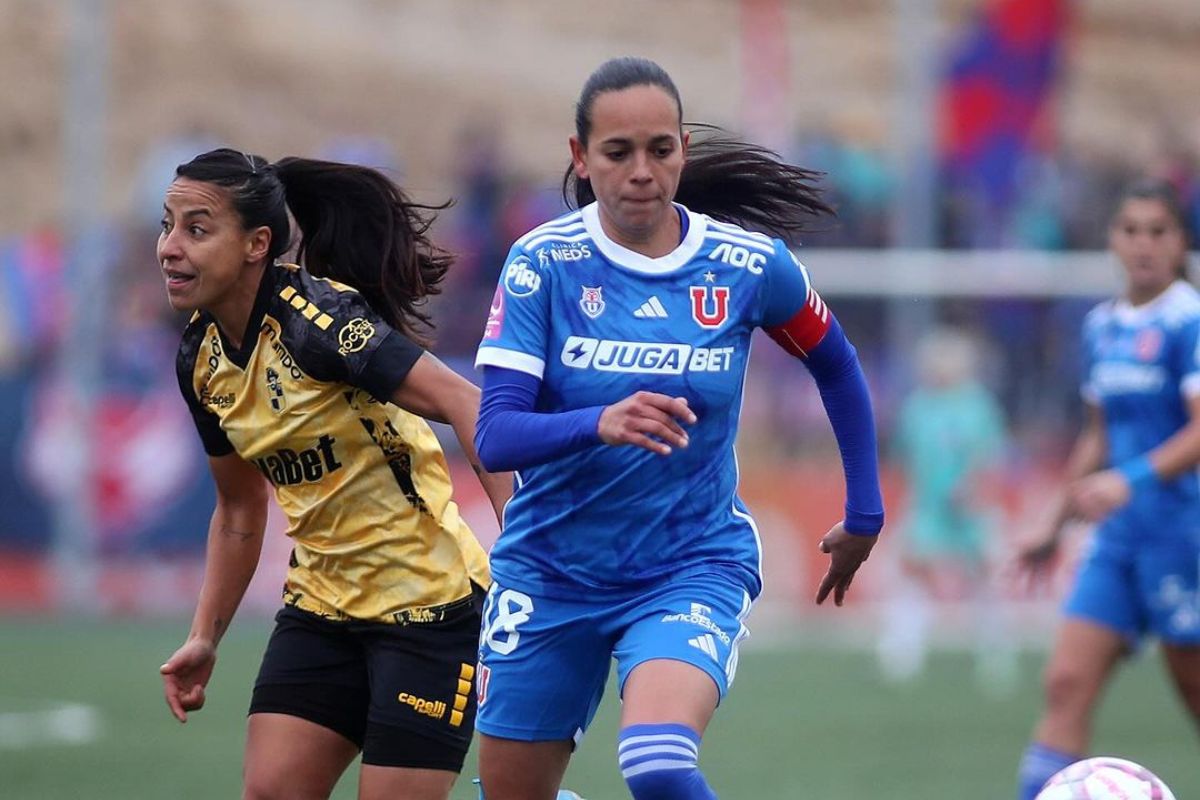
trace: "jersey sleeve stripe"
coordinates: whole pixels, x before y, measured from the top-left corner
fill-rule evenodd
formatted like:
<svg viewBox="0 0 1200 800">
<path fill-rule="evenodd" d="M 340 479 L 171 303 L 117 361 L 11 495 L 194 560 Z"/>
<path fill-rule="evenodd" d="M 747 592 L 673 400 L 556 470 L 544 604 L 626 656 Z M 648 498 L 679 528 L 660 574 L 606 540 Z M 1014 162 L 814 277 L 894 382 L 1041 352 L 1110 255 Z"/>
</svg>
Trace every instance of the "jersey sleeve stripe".
<svg viewBox="0 0 1200 800">
<path fill-rule="evenodd" d="M 805 358 L 824 338 L 831 325 L 828 309 L 815 291 L 810 288 L 806 302 L 792 319 L 781 325 L 765 328 L 766 332 L 787 351 L 800 358 Z"/>
<path fill-rule="evenodd" d="M 809 305 L 822 322 L 827 322 L 828 316 L 827 307 L 817 293 L 810 288 L 808 300 Z"/>
<path fill-rule="evenodd" d="M 487 366 L 493 366 L 516 370 L 533 376 L 539 379 L 543 378 L 545 367 L 544 359 L 526 353 L 493 346 L 479 348 L 475 362 L 476 368 Z"/>
<path fill-rule="evenodd" d="M 577 212 L 567 217 L 538 226 L 517 240 L 516 244 L 523 247 L 528 240 L 551 232 L 566 232 L 581 229 L 583 225 L 581 212 Z"/>
<path fill-rule="evenodd" d="M 761 233 L 747 230 L 740 226 L 715 220 L 709 218 L 709 229 L 730 235 L 736 235 L 751 239 L 763 245 L 773 247 L 773 241 L 771 237 Z"/>
<path fill-rule="evenodd" d="M 536 249 L 539 246 L 549 242 L 572 243 L 580 242 L 589 239 L 589 234 L 584 230 L 580 230 L 578 233 L 570 235 L 553 233 L 544 235 L 529 241 L 524 245 L 525 249 L 530 250 Z"/>
<path fill-rule="evenodd" d="M 735 244 L 761 252 L 767 255 L 773 255 L 775 251 L 773 244 L 756 240 L 741 236 L 718 232 L 710 231 L 706 237 L 707 239 L 720 241 Z"/>
</svg>

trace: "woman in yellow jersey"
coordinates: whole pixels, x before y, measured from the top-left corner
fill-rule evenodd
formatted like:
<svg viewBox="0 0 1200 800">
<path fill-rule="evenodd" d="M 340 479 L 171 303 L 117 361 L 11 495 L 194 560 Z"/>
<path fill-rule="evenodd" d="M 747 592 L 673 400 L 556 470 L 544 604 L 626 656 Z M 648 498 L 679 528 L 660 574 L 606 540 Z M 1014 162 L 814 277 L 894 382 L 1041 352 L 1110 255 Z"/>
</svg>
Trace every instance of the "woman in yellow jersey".
<svg viewBox="0 0 1200 800">
<path fill-rule="evenodd" d="M 210 528 L 204 581 L 188 640 L 161 667 L 167 703 L 179 721 L 202 706 L 216 651 L 258 563 L 271 484 L 294 541 L 281 609 L 252 694 L 245 753 L 244 797 L 324 798 L 361 750 L 360 798 L 447 798 L 470 742 L 476 708 L 472 684 L 479 623 L 478 593 L 489 583 L 486 556 L 457 511 L 443 454 L 425 419 L 451 424 L 498 512 L 511 491 L 508 476 L 483 473 L 472 445 L 479 390 L 423 350 L 420 329 L 429 325 L 422 301 L 436 291 L 451 259 L 426 237 L 433 208 L 412 203 L 386 176 L 362 167 L 290 157 L 271 164 L 260 157 L 221 148 L 180 166 L 166 196 L 157 253 L 172 307 L 195 312 L 182 338 L 177 364 L 179 380 L 205 447 L 218 493 Z M 275 263 L 294 244 L 302 267 Z M 299 227 L 298 243 L 291 239 L 289 213 Z"/>
</svg>

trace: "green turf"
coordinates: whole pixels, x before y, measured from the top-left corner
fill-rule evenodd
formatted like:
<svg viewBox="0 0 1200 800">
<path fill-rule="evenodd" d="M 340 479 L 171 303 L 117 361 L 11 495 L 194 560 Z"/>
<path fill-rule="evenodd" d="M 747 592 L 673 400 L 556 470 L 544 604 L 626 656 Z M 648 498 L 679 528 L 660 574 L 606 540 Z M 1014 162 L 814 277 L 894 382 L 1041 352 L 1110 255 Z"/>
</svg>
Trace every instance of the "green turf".
<svg viewBox="0 0 1200 800">
<path fill-rule="evenodd" d="M 821 798 L 828 800 L 1010 800 L 1016 762 L 1037 709 L 1039 655 L 1026 655 L 1015 695 L 994 699 L 976 689 L 968 656 L 955 653 L 936 654 L 922 680 L 900 689 L 881 684 L 870 658 L 863 653 L 796 646 L 752 647 L 744 651 L 735 690 L 706 735 L 702 764 L 719 795 L 730 800 Z M 0 713 L 42 709 L 55 702 L 83 703 L 99 710 L 101 735 L 87 744 L 38 744 L 15 750 L 12 741 L 0 740 L 0 798 L 34 799 L 237 798 L 244 714 L 253 673 L 269 627 L 265 621 L 240 621 L 223 644 L 207 707 L 183 727 L 172 720 L 161 699 L 157 669 L 186 629 L 186 622 L 67 622 L 0 619 Z M 1126 669 L 1109 693 L 1098 723 L 1096 749 L 1145 763 L 1168 779 L 1180 799 L 1200 797 L 1200 742 L 1174 698 L 1155 659 L 1146 658 Z M 590 800 L 626 798 L 614 761 L 615 705 L 610 691 L 599 717 L 574 760 L 566 783 Z M 336 798 L 354 798 L 353 775 L 340 784 Z M 473 797 L 465 777 L 452 795 L 457 800 Z"/>
</svg>

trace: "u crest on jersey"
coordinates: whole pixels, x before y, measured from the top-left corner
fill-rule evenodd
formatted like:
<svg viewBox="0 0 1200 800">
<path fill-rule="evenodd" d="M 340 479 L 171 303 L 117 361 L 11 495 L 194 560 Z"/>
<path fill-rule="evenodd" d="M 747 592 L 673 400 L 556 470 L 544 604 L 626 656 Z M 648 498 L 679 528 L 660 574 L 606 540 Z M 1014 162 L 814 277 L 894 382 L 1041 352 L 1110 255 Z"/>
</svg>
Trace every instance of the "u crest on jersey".
<svg viewBox="0 0 1200 800">
<path fill-rule="evenodd" d="M 602 297 L 602 287 L 589 287 L 583 286 L 580 304 L 582 309 L 590 318 L 595 319 L 599 317 L 605 308 L 605 302 Z"/>
<path fill-rule="evenodd" d="M 720 327 L 726 320 L 728 316 L 728 304 L 730 293 L 729 287 L 719 286 L 691 286 L 689 290 L 691 302 L 692 315 L 697 324 L 706 329 L 715 329 Z"/>
</svg>

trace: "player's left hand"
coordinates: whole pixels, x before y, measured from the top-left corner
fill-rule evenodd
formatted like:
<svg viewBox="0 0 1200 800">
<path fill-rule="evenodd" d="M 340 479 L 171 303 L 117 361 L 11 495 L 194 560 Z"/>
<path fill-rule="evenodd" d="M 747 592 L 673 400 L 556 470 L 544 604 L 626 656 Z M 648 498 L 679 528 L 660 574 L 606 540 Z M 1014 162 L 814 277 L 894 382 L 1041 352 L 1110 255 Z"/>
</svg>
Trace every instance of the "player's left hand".
<svg viewBox="0 0 1200 800">
<path fill-rule="evenodd" d="M 187 640 L 159 669 L 163 679 L 165 699 L 173 715 L 182 723 L 187 722 L 187 712 L 200 710 L 204 705 L 206 698 L 205 687 L 211 676 L 216 660 L 216 648 L 212 642 L 197 638 Z"/>
<path fill-rule="evenodd" d="M 831 557 L 830 565 L 820 584 L 816 597 L 816 603 L 820 605 L 833 590 L 835 606 L 842 606 L 844 598 L 859 567 L 867 558 L 877 539 L 878 535 L 862 535 L 852 534 L 846 531 L 843 523 L 838 523 L 820 540 L 819 549 Z"/>
<path fill-rule="evenodd" d="M 1098 522 L 1117 509 L 1129 502 L 1132 495 L 1132 490 L 1123 474 L 1117 470 L 1108 469 L 1087 476 L 1074 483 L 1070 488 L 1070 500 L 1072 509 L 1078 517 L 1091 522 Z"/>
</svg>

